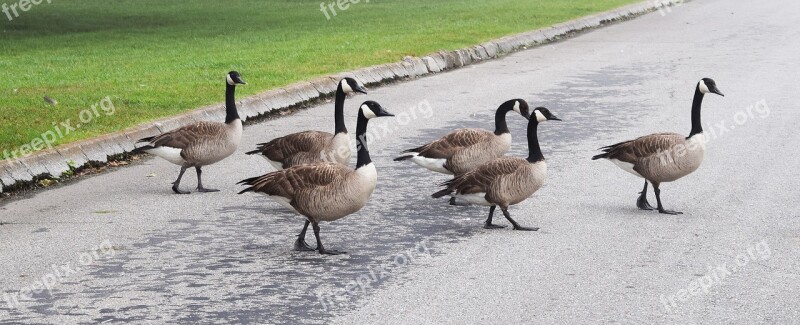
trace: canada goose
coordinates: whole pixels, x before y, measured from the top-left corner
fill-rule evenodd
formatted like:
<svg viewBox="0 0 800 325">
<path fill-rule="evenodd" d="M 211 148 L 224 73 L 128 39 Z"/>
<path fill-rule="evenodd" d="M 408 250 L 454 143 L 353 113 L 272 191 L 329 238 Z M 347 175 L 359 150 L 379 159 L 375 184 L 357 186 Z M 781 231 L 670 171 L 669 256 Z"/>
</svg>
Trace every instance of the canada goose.
<svg viewBox="0 0 800 325">
<path fill-rule="evenodd" d="M 533 110 L 533 116 L 528 123 L 527 132 L 529 155 L 526 159 L 515 157 L 502 157 L 494 159 L 482 164 L 472 171 L 468 172 L 442 184 L 446 188 L 433 194 L 434 199 L 450 194 L 473 204 L 490 206 L 489 215 L 483 227 L 489 229 L 504 227 L 492 223 L 493 214 L 497 205 L 499 205 L 504 215 L 513 226 L 514 230 L 536 231 L 540 228 L 521 227 L 509 214 L 508 207 L 519 203 L 529 197 L 541 187 L 546 177 L 547 166 L 540 148 L 537 136 L 537 128 L 539 123 L 549 120 L 560 120 L 545 107 L 538 107 Z"/>
<path fill-rule="evenodd" d="M 512 110 L 530 120 L 529 107 L 526 101 L 522 99 L 512 99 L 501 104 L 497 109 L 495 115 L 495 128 L 494 132 L 482 129 L 472 128 L 458 129 L 437 140 L 416 148 L 405 150 L 402 155 L 394 159 L 394 161 L 410 160 L 419 165 L 432 171 L 447 174 L 459 175 L 475 169 L 480 165 L 495 158 L 503 156 L 510 148 L 511 136 L 506 123 L 506 114 Z"/>
<path fill-rule="evenodd" d="M 691 116 L 692 126 L 689 136 L 685 137 L 675 133 L 658 133 L 600 148 L 604 153 L 594 156 L 592 160 L 604 158 L 609 160 L 624 170 L 632 174 L 645 179 L 644 186 L 637 201 L 637 208 L 644 210 L 654 210 L 647 200 L 647 191 L 648 181 L 652 183 L 657 201 L 657 209 L 660 213 L 669 214 L 681 214 L 682 212 L 665 210 L 662 204 L 659 187 L 661 183 L 674 181 L 695 171 L 700 165 L 703 159 L 705 143 L 701 121 L 701 106 L 704 95 L 708 93 L 712 93 L 724 96 L 717 87 L 714 81 L 708 78 L 703 78 L 697 84 L 693 100 Z"/>
<path fill-rule="evenodd" d="M 173 183 L 172 190 L 176 193 L 183 195 L 191 192 L 179 190 L 179 185 L 182 177 L 187 168 L 195 167 L 198 181 L 197 190 L 201 192 L 215 192 L 219 190 L 203 187 L 201 177 L 203 167 L 220 161 L 234 153 L 240 143 L 242 132 L 242 122 L 238 114 L 235 101 L 235 88 L 237 84 L 246 84 L 238 72 L 232 71 L 227 74 L 226 81 L 226 118 L 225 123 L 203 121 L 189 125 L 152 137 L 142 138 L 136 143 L 147 143 L 147 145 L 134 149 L 133 153 L 146 152 L 160 157 L 181 167 L 177 180 Z"/>
<path fill-rule="evenodd" d="M 376 186 L 377 174 L 369 154 L 366 137 L 367 123 L 372 118 L 393 115 L 382 108 L 376 101 L 366 101 L 361 106 L 358 114 L 356 134 L 357 148 L 357 161 L 355 170 L 341 164 L 330 162 L 324 162 L 295 166 L 238 182 L 250 186 L 239 193 L 254 192 L 265 194 L 283 206 L 305 216 L 307 220 L 294 245 L 296 251 L 314 251 L 305 241 L 305 236 L 308 225 L 312 223 L 319 253 L 335 255 L 345 253 L 325 249 L 319 237 L 319 222 L 337 220 L 361 209 L 368 200 Z"/>
<path fill-rule="evenodd" d="M 319 162 L 336 162 L 347 165 L 351 156 L 351 149 L 348 131 L 345 125 L 343 112 L 346 94 L 357 92 L 367 94 L 365 87 L 352 78 L 346 77 L 339 82 L 335 95 L 335 130 L 334 134 L 318 131 L 305 131 L 291 134 L 274 139 L 268 142 L 259 144 L 257 149 L 245 153 L 249 155 L 260 154 L 272 165 L 278 170 L 297 165 Z"/>
</svg>

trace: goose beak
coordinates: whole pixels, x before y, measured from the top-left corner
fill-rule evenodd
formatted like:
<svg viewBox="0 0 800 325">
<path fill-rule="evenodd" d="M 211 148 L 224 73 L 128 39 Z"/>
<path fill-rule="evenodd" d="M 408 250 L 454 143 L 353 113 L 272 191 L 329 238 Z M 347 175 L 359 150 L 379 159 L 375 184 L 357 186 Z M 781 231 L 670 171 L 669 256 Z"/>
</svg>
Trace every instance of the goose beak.
<svg viewBox="0 0 800 325">
<path fill-rule="evenodd" d="M 367 94 L 367 90 L 366 87 L 359 85 L 357 85 L 354 90 L 356 92 L 364 94 Z"/>
<path fill-rule="evenodd" d="M 391 117 L 395 116 L 395 115 L 387 111 L 381 107 L 377 115 L 375 116 L 382 117 Z"/>
<path fill-rule="evenodd" d="M 561 119 L 555 116 L 553 116 L 549 118 L 549 120 L 562 121 Z"/>
<path fill-rule="evenodd" d="M 239 77 L 234 77 L 236 78 L 232 78 L 235 84 L 247 84 L 246 82 Z"/>
<path fill-rule="evenodd" d="M 712 93 L 717 94 L 724 97 L 724 94 L 715 86 L 717 85 L 712 85 L 714 86 L 710 89 L 708 90 Z"/>
</svg>

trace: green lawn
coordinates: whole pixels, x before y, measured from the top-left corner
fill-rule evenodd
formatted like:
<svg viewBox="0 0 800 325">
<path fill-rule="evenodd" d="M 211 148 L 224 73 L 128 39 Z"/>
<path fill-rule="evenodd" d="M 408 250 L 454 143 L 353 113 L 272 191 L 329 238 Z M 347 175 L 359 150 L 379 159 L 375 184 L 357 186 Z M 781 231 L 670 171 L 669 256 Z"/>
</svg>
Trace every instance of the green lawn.
<svg viewBox="0 0 800 325">
<path fill-rule="evenodd" d="M 0 160 L 4 150 L 11 151 L 52 129 L 53 123 L 70 119 L 74 125 L 81 111 L 109 96 L 117 112 L 111 116 L 102 115 L 56 142 L 60 144 L 115 131 L 158 118 L 177 114 L 200 106 L 224 101 L 222 82 L 226 71 L 239 70 L 249 85 L 238 89 L 240 97 L 322 75 L 399 60 L 406 55 L 422 55 L 442 49 L 457 49 L 509 34 L 530 30 L 631 3 L 637 0 L 370 0 L 362 0 L 328 20 L 320 10 L 320 1 L 294 0 L 277 1 L 237 0 L 216 1 L 96 0 L 44 1 L 10 21 L 0 11 Z M 55 107 L 42 99 L 45 94 L 59 102 Z"/>
</svg>

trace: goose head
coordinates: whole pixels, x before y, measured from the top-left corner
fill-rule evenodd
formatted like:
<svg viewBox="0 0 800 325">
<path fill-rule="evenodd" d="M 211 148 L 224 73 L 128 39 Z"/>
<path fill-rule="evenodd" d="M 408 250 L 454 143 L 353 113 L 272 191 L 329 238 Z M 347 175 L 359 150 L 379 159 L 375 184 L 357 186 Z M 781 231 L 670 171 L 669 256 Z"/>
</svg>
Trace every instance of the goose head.
<svg viewBox="0 0 800 325">
<path fill-rule="evenodd" d="M 557 117 L 553 114 L 547 108 L 543 107 L 538 107 L 533 110 L 533 112 L 532 116 L 534 116 L 536 122 L 540 123 L 548 120 L 552 120 L 561 121 L 561 119 Z"/>
<path fill-rule="evenodd" d="M 697 86 L 701 93 L 705 94 L 712 93 L 717 94 L 724 97 L 724 95 L 717 87 L 715 81 L 709 78 L 703 78 L 698 82 L 698 86 Z"/>
<path fill-rule="evenodd" d="M 242 80 L 241 76 L 240 75 L 237 71 L 230 71 L 227 75 L 226 80 L 227 84 L 233 86 L 237 84 L 246 84 L 246 82 Z"/>
<path fill-rule="evenodd" d="M 505 102 L 502 106 L 506 107 L 518 113 L 524 117 L 524 118 L 529 120 L 531 116 L 529 106 L 525 100 L 521 99 L 513 99 Z"/>
<path fill-rule="evenodd" d="M 369 119 L 377 117 L 394 116 L 394 115 L 385 110 L 380 104 L 374 101 L 365 101 L 360 108 L 360 114 L 364 116 L 365 118 Z"/>
<path fill-rule="evenodd" d="M 364 85 L 359 82 L 353 78 L 349 77 L 346 77 L 341 80 L 339 84 L 339 88 L 343 93 L 347 94 L 351 93 L 356 92 L 367 94 L 367 90 Z"/>
</svg>

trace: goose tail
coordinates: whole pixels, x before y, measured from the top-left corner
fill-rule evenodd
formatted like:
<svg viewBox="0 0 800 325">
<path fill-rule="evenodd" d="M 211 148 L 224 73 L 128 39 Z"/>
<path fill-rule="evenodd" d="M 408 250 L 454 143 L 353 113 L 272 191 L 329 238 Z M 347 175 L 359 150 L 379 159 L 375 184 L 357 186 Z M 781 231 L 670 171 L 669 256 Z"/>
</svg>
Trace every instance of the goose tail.
<svg viewBox="0 0 800 325">
<path fill-rule="evenodd" d="M 410 159 L 415 156 L 411 155 L 403 155 L 398 157 L 397 157 L 392 160 L 395 161 L 402 161 Z"/>
<path fill-rule="evenodd" d="M 131 151 L 132 154 L 140 154 L 145 153 L 149 150 L 154 149 L 156 148 L 150 145 L 146 145 L 141 147 L 136 148 Z"/>
<path fill-rule="evenodd" d="M 442 190 L 436 192 L 431 195 L 434 198 L 439 198 L 443 197 L 452 193 L 452 191 L 449 187 Z"/>
</svg>

